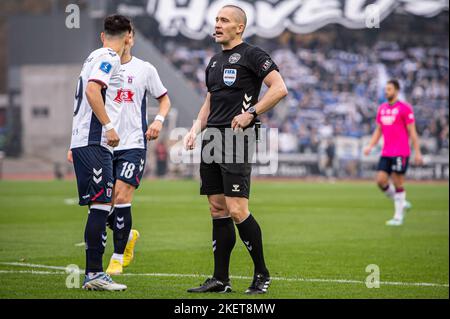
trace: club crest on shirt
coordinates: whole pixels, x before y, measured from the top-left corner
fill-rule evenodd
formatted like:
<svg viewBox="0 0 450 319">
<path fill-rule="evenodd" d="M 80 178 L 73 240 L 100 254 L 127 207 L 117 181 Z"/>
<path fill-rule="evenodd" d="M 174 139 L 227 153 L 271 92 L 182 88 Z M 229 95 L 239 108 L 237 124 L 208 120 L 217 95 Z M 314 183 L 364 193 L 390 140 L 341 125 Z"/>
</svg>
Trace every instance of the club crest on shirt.
<svg viewBox="0 0 450 319">
<path fill-rule="evenodd" d="M 223 78 L 224 83 L 228 86 L 232 86 L 235 82 L 237 77 L 237 70 L 235 69 L 224 69 Z"/>
<path fill-rule="evenodd" d="M 240 60 L 241 56 L 239 53 L 236 53 L 232 54 L 229 58 L 229 62 L 230 64 L 234 64 L 238 62 Z"/>
<path fill-rule="evenodd" d="M 134 76 L 128 76 L 128 83 L 131 84 L 133 83 Z"/>
</svg>

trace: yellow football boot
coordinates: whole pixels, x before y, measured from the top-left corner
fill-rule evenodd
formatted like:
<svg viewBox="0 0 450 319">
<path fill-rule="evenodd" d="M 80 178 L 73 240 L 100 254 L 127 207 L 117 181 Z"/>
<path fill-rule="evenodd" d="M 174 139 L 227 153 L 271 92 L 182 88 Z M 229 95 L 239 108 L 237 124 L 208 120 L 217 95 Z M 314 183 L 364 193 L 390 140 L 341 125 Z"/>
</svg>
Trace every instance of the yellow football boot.
<svg viewBox="0 0 450 319">
<path fill-rule="evenodd" d="M 106 271 L 107 274 L 110 275 L 119 275 L 123 273 L 123 267 L 122 263 L 119 260 L 115 259 L 111 259 L 108 267 Z"/>
<path fill-rule="evenodd" d="M 129 232 L 132 236 L 130 240 L 128 241 L 124 252 L 123 263 L 123 267 L 127 267 L 130 264 L 134 257 L 134 251 L 135 245 L 140 236 L 139 232 L 133 229 Z"/>
</svg>

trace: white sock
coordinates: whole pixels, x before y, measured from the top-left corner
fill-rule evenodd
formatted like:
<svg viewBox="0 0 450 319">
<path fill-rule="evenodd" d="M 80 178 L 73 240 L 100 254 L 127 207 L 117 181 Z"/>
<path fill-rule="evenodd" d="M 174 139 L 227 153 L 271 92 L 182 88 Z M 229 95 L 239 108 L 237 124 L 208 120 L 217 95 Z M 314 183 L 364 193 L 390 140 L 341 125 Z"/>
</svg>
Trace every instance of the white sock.
<svg viewBox="0 0 450 319">
<path fill-rule="evenodd" d="M 131 230 L 130 230 L 128 238 L 128 242 L 129 242 L 133 239 L 133 235 Z"/>
<path fill-rule="evenodd" d="M 392 200 L 394 200 L 394 197 L 396 193 L 395 188 L 393 184 L 389 184 L 389 186 L 384 192 L 385 195 Z"/>
<path fill-rule="evenodd" d="M 121 262 L 123 265 L 123 254 L 119 254 L 113 253 L 112 257 L 110 258 L 116 260 L 117 260 Z"/>
<path fill-rule="evenodd" d="M 404 214 L 404 209 L 406 197 L 406 192 L 404 191 L 400 192 L 395 193 L 394 197 L 394 201 L 395 211 L 394 219 L 401 220 L 403 220 Z"/>
</svg>

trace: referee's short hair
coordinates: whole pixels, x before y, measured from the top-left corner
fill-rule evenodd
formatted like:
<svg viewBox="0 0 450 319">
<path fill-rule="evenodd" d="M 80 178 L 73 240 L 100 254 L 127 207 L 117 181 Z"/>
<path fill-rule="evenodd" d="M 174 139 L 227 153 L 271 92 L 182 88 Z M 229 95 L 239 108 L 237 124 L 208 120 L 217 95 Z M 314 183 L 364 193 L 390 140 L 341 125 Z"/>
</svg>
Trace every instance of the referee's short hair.
<svg viewBox="0 0 450 319">
<path fill-rule="evenodd" d="M 396 90 L 399 91 L 400 89 L 400 84 L 398 80 L 396 79 L 391 79 L 386 83 L 393 85 Z"/>
<path fill-rule="evenodd" d="M 242 22 L 244 25 L 245 28 L 247 24 L 247 16 L 244 10 L 240 7 L 236 5 L 233 5 L 229 4 L 231 5 L 226 5 L 221 8 L 230 8 L 234 9 L 239 12 L 239 16 L 242 21 Z"/>
</svg>

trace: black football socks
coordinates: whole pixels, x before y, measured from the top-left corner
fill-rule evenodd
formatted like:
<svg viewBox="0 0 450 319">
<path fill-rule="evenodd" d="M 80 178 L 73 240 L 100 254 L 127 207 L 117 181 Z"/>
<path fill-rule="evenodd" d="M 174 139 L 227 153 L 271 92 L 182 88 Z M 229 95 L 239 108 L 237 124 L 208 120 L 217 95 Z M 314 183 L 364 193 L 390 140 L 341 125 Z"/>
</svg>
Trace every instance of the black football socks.
<svg viewBox="0 0 450 319">
<path fill-rule="evenodd" d="M 213 231 L 212 235 L 213 239 L 214 265 L 214 278 L 221 281 L 225 282 L 229 282 L 229 271 L 230 257 L 236 241 L 236 237 L 234 223 L 231 217 L 223 218 L 213 219 Z"/>
<path fill-rule="evenodd" d="M 255 274 L 262 274 L 269 277 L 269 272 L 265 264 L 263 252 L 262 233 L 260 227 L 254 217 L 250 214 L 244 221 L 236 225 L 238 229 L 240 237 L 246 246 L 249 252 L 254 263 L 254 268 Z"/>
</svg>

